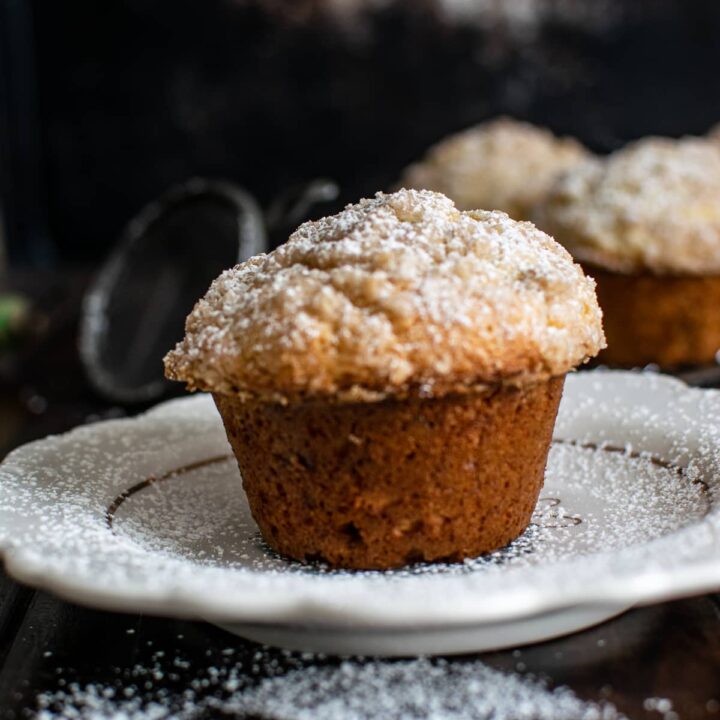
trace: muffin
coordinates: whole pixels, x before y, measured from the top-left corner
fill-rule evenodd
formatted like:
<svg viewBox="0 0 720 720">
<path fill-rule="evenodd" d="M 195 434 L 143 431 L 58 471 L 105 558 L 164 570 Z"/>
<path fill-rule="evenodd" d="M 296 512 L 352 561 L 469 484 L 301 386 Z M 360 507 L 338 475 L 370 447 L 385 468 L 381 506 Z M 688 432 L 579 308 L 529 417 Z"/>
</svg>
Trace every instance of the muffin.
<svg viewBox="0 0 720 720">
<path fill-rule="evenodd" d="M 439 191 L 452 198 L 461 210 L 481 209 L 500 209 L 519 221 L 529 219 L 532 209 L 542 198 L 558 176 L 589 156 L 589 152 L 573 138 L 557 138 L 550 131 L 506 118 L 502 118 L 472 127 L 445 139 L 430 149 L 422 161 L 407 168 L 400 182 L 406 187 Z"/>
<path fill-rule="evenodd" d="M 597 292 L 603 312 L 608 346 L 599 359 L 611 365 L 640 366 L 654 362 L 663 368 L 712 363 L 720 346 L 720 149 L 708 140 L 695 138 L 673 139 L 649 138 L 630 145 L 603 160 L 588 160 L 560 179 L 537 210 L 535 221 L 567 248 L 597 282 Z"/>
<path fill-rule="evenodd" d="M 336 568 L 390 568 L 421 561 L 459 561 L 506 545 L 527 527 L 542 484 L 546 459 L 565 374 L 597 352 L 605 342 L 593 284 L 560 245 L 528 223 L 517 223 L 501 212 L 461 212 L 443 194 L 404 190 L 351 204 L 337 215 L 302 225 L 285 244 L 221 274 L 188 317 L 185 337 L 165 359 L 167 376 L 213 394 L 238 462 L 251 511 L 267 543 L 280 553 L 302 561 L 321 560 Z"/>
</svg>

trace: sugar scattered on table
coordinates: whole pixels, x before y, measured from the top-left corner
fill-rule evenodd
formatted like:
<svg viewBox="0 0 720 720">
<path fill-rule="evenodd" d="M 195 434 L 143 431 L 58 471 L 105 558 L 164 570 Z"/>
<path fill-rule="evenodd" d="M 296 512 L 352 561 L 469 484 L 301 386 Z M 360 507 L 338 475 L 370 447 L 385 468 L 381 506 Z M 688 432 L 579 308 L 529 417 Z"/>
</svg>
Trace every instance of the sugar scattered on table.
<svg viewBox="0 0 720 720">
<path fill-rule="evenodd" d="M 670 699 L 661 697 L 649 697 L 644 700 L 643 707 L 646 711 L 652 712 L 656 712 L 662 715 L 663 720 L 679 720 L 679 715 L 673 709 L 673 704 Z"/>
<path fill-rule="evenodd" d="M 215 715 L 259 716 L 280 720 L 450 720 L 621 720 L 624 716 L 610 703 L 581 700 L 567 687 L 552 688 L 539 678 L 500 671 L 477 659 L 340 660 L 264 648 L 253 656 L 257 667 L 262 666 L 263 677 L 220 652 L 216 663 L 194 670 L 194 679 L 178 690 L 160 683 L 167 669 L 159 662 L 135 666 L 132 673 L 138 680 L 129 686 L 69 683 L 67 687 L 44 693 L 37 698 L 37 719 L 73 718 L 77 720 L 99 720 L 106 717 L 121 720 L 192 720 Z M 166 665 L 179 658 L 166 658 Z"/>
</svg>

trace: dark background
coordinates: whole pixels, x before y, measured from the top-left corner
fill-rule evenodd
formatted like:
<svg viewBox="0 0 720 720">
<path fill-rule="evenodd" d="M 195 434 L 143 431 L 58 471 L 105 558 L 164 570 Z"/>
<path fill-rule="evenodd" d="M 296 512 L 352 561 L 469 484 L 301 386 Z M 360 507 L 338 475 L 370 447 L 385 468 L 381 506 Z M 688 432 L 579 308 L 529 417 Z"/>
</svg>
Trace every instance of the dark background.
<svg viewBox="0 0 720 720">
<path fill-rule="evenodd" d="M 0 337 L 0 457 L 19 444 L 92 421 L 136 412 L 147 406 L 116 402 L 91 387 L 76 350 L 82 296 L 128 221 L 148 202 L 193 175 L 224 177 L 246 186 L 266 206 L 286 187 L 319 175 L 338 179 L 346 202 L 392 184 L 403 166 L 441 136 L 502 112 L 575 134 L 597 152 L 606 152 L 647 133 L 702 133 L 720 119 L 720 2 L 716 0 L 535 0 L 547 10 L 542 23 L 530 24 L 492 17 L 468 24 L 440 16 L 435 0 L 401 0 L 373 13 L 338 18 L 325 10 L 322 0 L 132 0 L 80 1 L 0 0 L 0 234 L 10 258 L 0 265 L 0 294 L 25 304 L 25 320 L 15 333 Z M 177 707 L 187 686 L 205 677 L 207 667 L 229 670 L 240 659 L 249 667 L 259 648 L 205 624 L 92 611 L 13 582 L 0 570 L 0 718 L 33 717 L 40 693 L 57 691 L 70 682 L 139 687 L 148 701 Z M 507 672 L 523 671 L 572 688 L 580 698 L 611 701 L 631 718 L 658 718 L 647 698 L 670 698 L 673 716 L 688 720 L 718 717 L 720 705 L 720 598 L 712 595 L 635 610 L 597 628 L 533 647 L 483 655 L 483 662 Z M 135 670 L 157 651 L 166 653 L 165 679 L 145 685 Z M 250 682 L 278 671 L 275 652 L 263 650 Z M 172 681 L 176 656 L 190 662 Z M 207 696 L 223 692 L 217 681 L 202 691 Z M 497 5 L 509 8 L 521 0 L 505 0 Z M 295 656 L 293 666 L 313 663 Z"/>
<path fill-rule="evenodd" d="M 324 11 L 320 0 L 230 1 L 127 0 L 55 2 L 0 0 L 0 172 L 6 239 L 12 263 L 40 265 L 63 261 L 94 263 L 105 256 L 126 223 L 146 203 L 174 184 L 195 175 L 229 178 L 245 186 L 266 204 L 289 184 L 322 175 L 339 180 L 345 201 L 390 185 L 404 165 L 442 135 L 503 112 L 573 134 L 598 151 L 608 151 L 640 135 L 702 133 L 720 118 L 720 4 L 715 0 L 537 0 L 550 8 L 541 25 L 530 27 L 502 18 L 470 24 L 442 16 L 431 0 L 400 0 L 382 9 L 342 20 Z"/>
</svg>

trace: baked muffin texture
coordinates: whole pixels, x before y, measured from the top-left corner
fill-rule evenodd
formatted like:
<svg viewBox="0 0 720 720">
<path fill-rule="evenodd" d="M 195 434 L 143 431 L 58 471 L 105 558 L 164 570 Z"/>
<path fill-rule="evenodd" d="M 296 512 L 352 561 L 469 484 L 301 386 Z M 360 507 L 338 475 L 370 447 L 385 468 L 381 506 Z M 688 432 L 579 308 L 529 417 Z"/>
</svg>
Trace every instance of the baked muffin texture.
<svg viewBox="0 0 720 720">
<path fill-rule="evenodd" d="M 603 160 L 590 160 L 560 178 L 536 213 L 536 223 L 562 243 L 597 281 L 599 298 L 604 312 L 608 346 L 599 359 L 607 363 L 628 366 L 656 363 L 665 368 L 713 362 L 720 345 L 720 177 L 720 147 L 705 139 L 689 138 L 678 140 L 651 138 L 637 142 Z"/>
<path fill-rule="evenodd" d="M 700 365 L 716 362 L 720 348 L 720 276 L 630 274 L 612 272 L 596 266 L 586 265 L 585 270 L 596 279 L 598 299 L 604 314 L 604 327 L 608 340 L 608 347 L 599 356 L 602 362 L 623 367 L 644 366 L 652 363 L 668 369 L 688 365 Z"/>
<path fill-rule="evenodd" d="M 720 149 L 706 139 L 696 138 L 680 139 L 648 138 L 632 144 L 603 160 L 591 159 L 579 165 L 559 179 L 533 217 L 537 224 L 551 234 L 579 260 L 624 273 L 649 272 L 654 274 L 691 275 L 720 274 Z"/>
<path fill-rule="evenodd" d="M 302 225 L 283 246 L 223 273 L 188 317 L 186 338 L 166 357 L 167 376 L 213 393 L 242 474 L 251 510 L 267 542 L 278 551 L 302 561 L 320 559 L 340 568 L 388 568 L 419 561 L 459 560 L 501 547 L 526 528 L 543 481 L 544 468 L 565 374 L 598 351 L 605 341 L 593 284 L 558 244 L 528 223 L 516 223 L 500 212 L 460 212 L 447 197 L 428 191 L 403 190 L 350 205 L 338 215 Z"/>
<path fill-rule="evenodd" d="M 361 404 L 306 402 L 284 406 L 253 400 L 244 403 L 224 394 L 215 397 L 243 477 L 249 503 L 264 538 L 277 551 L 302 561 L 320 560 L 337 567 L 384 569 L 425 561 L 457 562 L 502 547 L 520 535 L 529 523 L 543 483 L 547 455 L 563 384 L 562 376 L 521 389 L 509 387 L 478 394 L 452 395 L 430 399 L 418 397 Z"/>
<path fill-rule="evenodd" d="M 428 191 L 405 190 L 352 204 L 338 215 L 302 225 L 285 244 L 221 274 L 187 319 L 185 339 L 165 359 L 168 377 L 186 382 L 190 388 L 235 395 L 242 394 L 282 402 L 317 396 L 339 400 L 375 400 L 417 392 L 426 397 L 473 390 L 500 382 L 519 385 L 563 374 L 597 352 L 604 340 L 593 283 L 557 243 L 528 223 L 516 223 L 502 212 L 460 212 L 447 197 Z"/>
<path fill-rule="evenodd" d="M 504 211 L 516 220 L 528 220 L 534 206 L 540 201 L 558 176 L 589 156 L 589 152 L 573 138 L 558 138 L 548 130 L 507 118 L 500 118 L 480 124 L 448 137 L 429 149 L 424 159 L 408 167 L 402 176 L 401 184 L 407 187 L 439 191 L 452 198 L 460 209 L 492 209 Z"/>
</svg>

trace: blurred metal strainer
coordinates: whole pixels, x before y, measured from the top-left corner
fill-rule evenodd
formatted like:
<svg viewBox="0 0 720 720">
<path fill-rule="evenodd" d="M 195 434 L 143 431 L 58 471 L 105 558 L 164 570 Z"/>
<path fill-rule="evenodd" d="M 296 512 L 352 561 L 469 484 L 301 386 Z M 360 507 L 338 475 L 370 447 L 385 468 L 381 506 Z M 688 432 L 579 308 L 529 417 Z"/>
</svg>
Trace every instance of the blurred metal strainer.
<svg viewBox="0 0 720 720">
<path fill-rule="evenodd" d="M 128 225 L 117 248 L 101 271 L 84 299 L 80 331 L 80 354 L 91 384 L 105 399 L 121 403 L 145 402 L 158 399 L 170 390 L 170 384 L 163 378 L 163 355 L 182 338 L 186 316 L 214 279 L 225 269 L 269 248 L 268 233 L 275 235 L 291 216 L 294 221 L 300 208 L 304 214 L 313 204 L 334 199 L 337 195 L 337 187 L 329 181 L 315 181 L 283 197 L 266 220 L 257 202 L 249 193 L 225 181 L 194 179 L 172 189 L 142 210 Z"/>
</svg>

